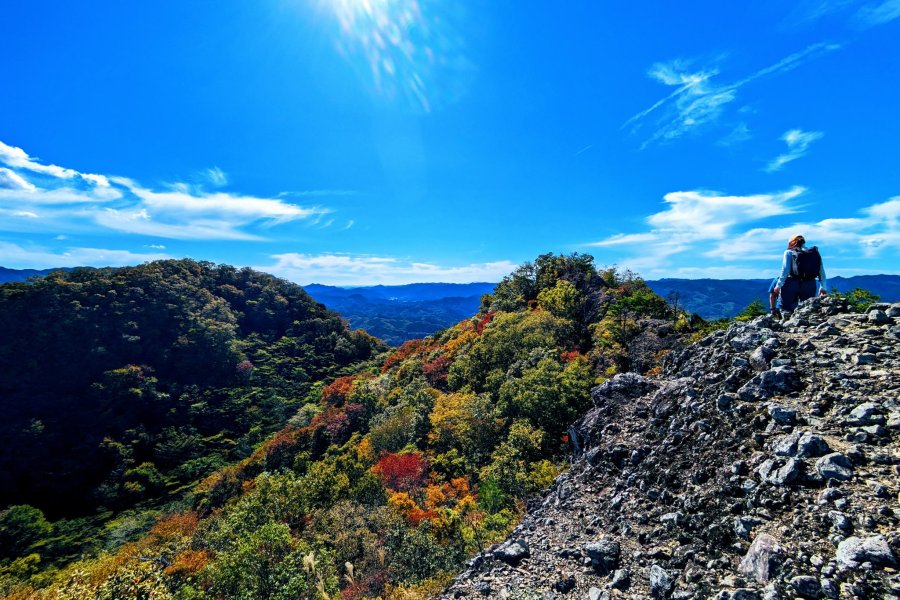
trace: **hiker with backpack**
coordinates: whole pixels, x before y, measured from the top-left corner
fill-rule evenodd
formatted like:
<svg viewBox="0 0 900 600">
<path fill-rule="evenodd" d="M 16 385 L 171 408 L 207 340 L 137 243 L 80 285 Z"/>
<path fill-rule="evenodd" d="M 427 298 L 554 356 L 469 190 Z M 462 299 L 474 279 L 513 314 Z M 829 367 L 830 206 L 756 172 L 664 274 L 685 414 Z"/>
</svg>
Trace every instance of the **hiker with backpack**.
<svg viewBox="0 0 900 600">
<path fill-rule="evenodd" d="M 824 296 L 827 292 L 827 281 L 821 257 L 816 246 L 805 248 L 805 238 L 801 235 L 796 235 L 789 240 L 788 247 L 783 256 L 782 271 L 772 291 L 776 296 L 780 296 L 782 310 L 787 313 L 792 312 L 800 301 L 814 297 L 816 293 L 816 279 L 819 279 L 821 286 L 818 293 Z"/>
</svg>

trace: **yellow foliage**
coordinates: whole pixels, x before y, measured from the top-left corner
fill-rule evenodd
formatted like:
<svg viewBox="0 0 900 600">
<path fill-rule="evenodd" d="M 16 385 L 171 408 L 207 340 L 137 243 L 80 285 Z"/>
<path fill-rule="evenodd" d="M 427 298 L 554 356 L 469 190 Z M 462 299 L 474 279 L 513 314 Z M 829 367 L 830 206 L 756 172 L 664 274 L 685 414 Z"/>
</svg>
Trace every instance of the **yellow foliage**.
<svg viewBox="0 0 900 600">
<path fill-rule="evenodd" d="M 405 515 L 410 513 L 412 511 L 418 509 L 416 502 L 405 492 L 393 492 L 388 499 L 388 505 Z"/>
<path fill-rule="evenodd" d="M 370 438 L 367 435 L 359 444 L 356 449 L 357 458 L 360 462 L 368 464 L 373 464 L 377 458 Z"/>
</svg>

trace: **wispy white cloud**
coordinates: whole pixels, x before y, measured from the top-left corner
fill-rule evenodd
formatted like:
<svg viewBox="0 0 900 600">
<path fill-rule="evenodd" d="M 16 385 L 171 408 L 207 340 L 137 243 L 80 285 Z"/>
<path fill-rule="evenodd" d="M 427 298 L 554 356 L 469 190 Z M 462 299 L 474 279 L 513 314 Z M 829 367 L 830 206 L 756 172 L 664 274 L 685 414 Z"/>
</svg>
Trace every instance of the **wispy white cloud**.
<svg viewBox="0 0 900 600">
<path fill-rule="evenodd" d="M 106 187 L 110 186 L 106 176 L 79 172 L 75 170 L 61 167 L 52 164 L 46 165 L 41 163 L 36 159 L 30 156 L 20 148 L 8 145 L 0 141 L 0 162 L 10 167 L 26 170 L 60 179 L 72 179 L 78 177 L 91 184 Z"/>
<path fill-rule="evenodd" d="M 867 3 L 858 10 L 854 17 L 857 24 L 864 27 L 872 27 L 888 23 L 900 17 L 900 0 L 884 0 L 879 2 L 873 2 Z"/>
<path fill-rule="evenodd" d="M 229 180 L 228 177 L 224 171 L 218 167 L 214 167 L 207 169 L 204 173 L 205 177 L 209 182 L 209 183 L 215 187 L 223 187 L 228 184 Z"/>
<path fill-rule="evenodd" d="M 73 247 L 57 252 L 38 246 L 23 246 L 9 242 L 0 241 L 0 254 L 3 266 L 20 269 L 27 268 L 39 269 L 61 267 L 93 266 L 98 267 L 131 265 L 154 260 L 169 258 L 166 254 L 158 253 L 136 253 L 124 250 L 78 247 Z"/>
<path fill-rule="evenodd" d="M 0 224 L 0 230 L 36 232 L 42 225 L 48 230 L 73 229 L 103 229 L 157 237 L 186 239 L 261 240 L 263 232 L 269 228 L 295 221 L 313 222 L 330 212 L 327 208 L 299 205 L 282 198 L 269 198 L 230 193 L 224 191 L 206 192 L 204 186 L 175 182 L 162 191 L 147 187 L 130 178 L 80 173 L 76 170 L 54 165 L 44 165 L 21 149 L 0 143 L 0 174 L 0 212 L 34 215 L 35 222 L 24 226 L 18 221 L 8 219 Z M 204 172 L 204 181 L 217 187 L 227 184 L 228 178 L 221 169 L 215 167 Z M 34 174 L 27 178 L 22 172 Z"/>
<path fill-rule="evenodd" d="M 801 157 L 807 153 L 808 149 L 811 144 L 824 136 L 824 133 L 815 131 L 806 132 L 799 129 L 792 129 L 784 133 L 781 138 L 787 145 L 788 151 L 778 156 L 774 159 L 766 166 L 765 171 L 770 172 L 780 171 L 784 165 Z"/>
<path fill-rule="evenodd" d="M 787 72 L 810 60 L 838 49 L 841 45 L 821 42 L 807 47 L 732 83 L 719 83 L 716 79 L 720 73 L 718 68 L 712 67 L 695 68 L 692 62 L 679 59 L 653 65 L 647 75 L 667 86 L 675 86 L 675 90 L 652 105 L 629 118 L 623 125 L 637 131 L 645 125 L 651 125 L 656 129 L 643 144 L 642 149 L 653 143 L 674 140 L 704 125 L 716 122 L 723 116 L 726 107 L 737 99 L 739 90 L 748 84 L 767 77 Z M 650 115 L 656 115 L 655 121 Z"/>
<path fill-rule="evenodd" d="M 21 190 L 32 191 L 37 188 L 17 173 L 7 168 L 0 168 L 0 189 L 9 190 Z"/>
<path fill-rule="evenodd" d="M 717 144 L 721 146 L 728 147 L 735 146 L 749 140 L 753 137 L 749 128 L 745 122 L 739 122 L 732 130 L 732 131 L 720 139 Z"/>
<path fill-rule="evenodd" d="M 516 262 L 500 261 L 454 266 L 439 265 L 431 263 L 417 262 L 390 257 L 340 254 L 311 255 L 295 253 L 273 255 L 274 263 L 255 267 L 304 285 L 315 283 L 346 286 L 363 285 L 397 285 L 420 282 L 466 283 L 480 281 L 497 282 L 517 267 Z"/>
<path fill-rule="evenodd" d="M 605 259 L 638 271 L 646 277 L 701 277 L 732 278 L 769 276 L 777 266 L 790 238 L 799 233 L 812 243 L 822 246 L 828 257 L 858 265 L 855 272 L 863 272 L 865 260 L 891 252 L 900 256 L 900 197 L 866 207 L 855 216 L 814 220 L 792 220 L 773 227 L 757 226 L 756 222 L 768 217 L 784 217 L 798 213 L 801 207 L 793 205 L 791 201 L 802 193 L 802 187 L 777 194 L 722 197 L 699 192 L 683 192 L 667 195 L 668 209 L 649 216 L 646 220 L 651 227 L 648 231 L 617 234 L 589 245 L 602 250 Z"/>
</svg>

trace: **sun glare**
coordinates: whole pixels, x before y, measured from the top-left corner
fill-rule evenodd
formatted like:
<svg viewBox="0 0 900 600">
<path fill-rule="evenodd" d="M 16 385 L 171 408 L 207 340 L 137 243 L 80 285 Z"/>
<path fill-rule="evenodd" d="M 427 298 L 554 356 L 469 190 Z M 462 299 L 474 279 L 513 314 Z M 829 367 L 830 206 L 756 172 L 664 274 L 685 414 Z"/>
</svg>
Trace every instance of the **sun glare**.
<svg viewBox="0 0 900 600">
<path fill-rule="evenodd" d="M 341 30 L 338 46 L 349 59 L 363 61 L 364 73 L 376 94 L 389 100 L 406 102 L 412 107 L 427 113 L 459 96 L 469 64 L 461 53 L 461 41 L 453 32 L 446 14 L 439 17 L 433 9 L 442 8 L 437 4 L 426 4 L 425 0 L 328 0 L 327 4 L 336 16 Z"/>
</svg>

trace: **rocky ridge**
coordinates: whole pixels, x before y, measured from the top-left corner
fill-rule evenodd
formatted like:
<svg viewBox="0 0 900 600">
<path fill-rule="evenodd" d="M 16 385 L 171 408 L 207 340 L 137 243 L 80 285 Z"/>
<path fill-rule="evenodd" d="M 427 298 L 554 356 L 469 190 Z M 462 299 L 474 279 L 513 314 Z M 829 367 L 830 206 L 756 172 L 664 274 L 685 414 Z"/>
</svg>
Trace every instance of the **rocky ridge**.
<svg viewBox="0 0 900 600">
<path fill-rule="evenodd" d="M 864 314 L 849 312 L 843 300 L 827 296 L 806 302 L 783 323 L 766 316 L 733 325 L 670 357 L 660 378 L 648 378 L 632 373 L 620 374 L 592 390 L 593 408 L 569 430 L 576 455 L 572 466 L 543 497 L 533 500 L 524 519 L 508 540 L 471 559 L 468 570 L 455 579 L 441 598 L 649 598 L 745 600 L 784 598 L 900 598 L 900 392 L 900 304 L 875 304 Z"/>
</svg>

